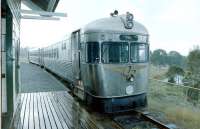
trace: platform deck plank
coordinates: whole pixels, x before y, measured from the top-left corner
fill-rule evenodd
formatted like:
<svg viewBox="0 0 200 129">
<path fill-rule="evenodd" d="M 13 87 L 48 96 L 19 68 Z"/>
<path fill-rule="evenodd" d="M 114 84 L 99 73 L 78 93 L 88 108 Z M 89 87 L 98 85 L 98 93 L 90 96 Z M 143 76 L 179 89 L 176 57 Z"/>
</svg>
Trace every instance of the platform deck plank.
<svg viewBox="0 0 200 129">
<path fill-rule="evenodd" d="M 70 129 L 73 127 L 72 120 L 72 116 L 70 108 L 72 103 L 68 103 L 68 101 L 61 100 L 59 99 L 64 97 L 63 94 L 68 94 L 67 91 L 57 91 L 53 92 L 47 92 L 27 93 L 22 93 L 21 96 L 21 100 L 17 110 L 19 110 L 18 111 L 15 116 L 13 126 L 14 129 Z M 69 95 L 69 99 L 71 99 Z M 68 106 L 70 107 L 66 107 L 66 105 Z"/>
</svg>

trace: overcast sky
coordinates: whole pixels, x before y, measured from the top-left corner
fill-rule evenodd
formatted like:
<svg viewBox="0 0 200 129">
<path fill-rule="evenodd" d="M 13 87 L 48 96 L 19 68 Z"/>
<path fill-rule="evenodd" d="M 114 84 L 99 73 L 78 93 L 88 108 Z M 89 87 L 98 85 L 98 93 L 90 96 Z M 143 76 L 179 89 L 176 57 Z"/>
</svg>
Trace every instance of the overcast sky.
<svg viewBox="0 0 200 129">
<path fill-rule="evenodd" d="M 56 12 L 62 12 L 67 13 L 68 17 L 63 18 L 59 21 L 52 21 L 30 20 L 21 20 L 21 46 L 37 47 L 41 47 L 46 46 L 60 40 L 72 31 L 79 28 L 92 21 L 96 19 L 105 17 L 109 17 L 109 14 L 115 10 L 118 10 L 120 15 L 128 11 L 134 14 L 134 18 L 138 21 L 145 25 L 149 32 L 150 36 L 150 46 L 151 50 L 154 50 L 160 48 L 164 49 L 168 51 L 175 50 L 179 52 L 184 55 L 187 55 L 189 51 L 196 45 L 200 45 L 200 7 L 199 9 L 200 1 L 198 0 L 69 0 L 60 0 Z M 26 8 L 25 5 L 21 7 Z"/>
</svg>

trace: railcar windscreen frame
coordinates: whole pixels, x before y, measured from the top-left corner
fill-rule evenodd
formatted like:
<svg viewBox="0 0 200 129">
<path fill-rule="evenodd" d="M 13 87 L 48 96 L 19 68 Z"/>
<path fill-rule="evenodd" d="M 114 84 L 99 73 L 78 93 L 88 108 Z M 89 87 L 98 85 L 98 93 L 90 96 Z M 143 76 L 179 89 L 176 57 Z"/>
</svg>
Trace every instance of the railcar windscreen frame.
<svg viewBox="0 0 200 129">
<path fill-rule="evenodd" d="M 86 62 L 89 63 L 99 63 L 100 56 L 100 52 L 99 43 L 97 42 L 87 42 L 86 45 Z"/>
<path fill-rule="evenodd" d="M 101 46 L 101 59 L 102 63 L 108 64 L 111 63 L 128 63 L 129 61 L 129 46 L 128 42 L 103 42 Z"/>
<path fill-rule="evenodd" d="M 131 42 L 130 45 L 130 57 L 131 57 L 130 59 L 132 63 L 144 63 L 149 61 L 149 45 L 146 43 Z"/>
</svg>

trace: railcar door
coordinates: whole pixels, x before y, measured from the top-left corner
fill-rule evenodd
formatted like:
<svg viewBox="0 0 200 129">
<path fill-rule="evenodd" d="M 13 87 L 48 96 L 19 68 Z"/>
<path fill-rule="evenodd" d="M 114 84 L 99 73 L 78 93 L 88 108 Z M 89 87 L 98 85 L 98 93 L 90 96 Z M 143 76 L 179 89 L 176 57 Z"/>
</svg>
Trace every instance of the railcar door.
<svg viewBox="0 0 200 129">
<path fill-rule="evenodd" d="M 72 66 L 73 76 L 74 80 L 79 80 L 80 78 L 80 48 L 79 50 L 80 46 L 80 30 L 75 31 L 73 32 L 71 37 L 72 45 Z"/>
</svg>

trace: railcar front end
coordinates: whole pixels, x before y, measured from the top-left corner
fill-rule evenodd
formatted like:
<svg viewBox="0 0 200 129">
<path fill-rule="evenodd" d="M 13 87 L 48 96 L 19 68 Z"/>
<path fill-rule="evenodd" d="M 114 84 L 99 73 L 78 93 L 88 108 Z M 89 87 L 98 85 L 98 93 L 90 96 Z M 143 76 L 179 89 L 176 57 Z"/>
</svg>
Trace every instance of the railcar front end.
<svg viewBox="0 0 200 129">
<path fill-rule="evenodd" d="M 118 112 L 126 110 L 130 110 L 137 107 L 145 107 L 147 104 L 147 97 L 146 97 L 148 82 L 148 68 L 149 52 L 148 35 L 124 34 L 125 33 L 118 34 L 112 33 L 114 34 L 109 33 L 109 35 L 105 33 L 103 35 L 101 32 L 99 37 L 105 36 L 103 37 L 113 38 L 112 41 L 107 40 L 103 40 L 89 41 L 86 44 L 86 62 L 83 66 L 82 70 L 83 76 L 83 83 L 85 87 L 87 104 L 95 108 L 98 108 L 102 112 L 112 113 L 113 112 Z M 136 37 L 132 40 L 127 40 L 122 38 L 123 37 Z"/>
</svg>

